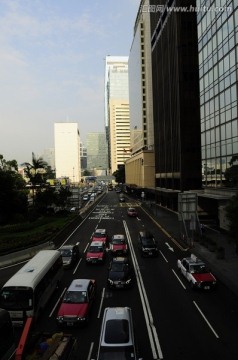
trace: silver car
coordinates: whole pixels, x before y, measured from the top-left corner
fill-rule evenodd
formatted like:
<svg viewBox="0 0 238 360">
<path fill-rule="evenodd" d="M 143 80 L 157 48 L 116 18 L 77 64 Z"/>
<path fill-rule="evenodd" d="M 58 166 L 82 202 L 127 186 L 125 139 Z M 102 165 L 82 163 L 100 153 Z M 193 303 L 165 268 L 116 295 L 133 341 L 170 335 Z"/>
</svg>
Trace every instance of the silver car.
<svg viewBox="0 0 238 360">
<path fill-rule="evenodd" d="M 131 308 L 127 307 L 109 307 L 105 309 L 103 318 L 102 323 L 97 360 L 125 360 L 127 359 L 142 360 L 137 357 L 137 353 L 135 344 L 134 333 Z"/>
</svg>

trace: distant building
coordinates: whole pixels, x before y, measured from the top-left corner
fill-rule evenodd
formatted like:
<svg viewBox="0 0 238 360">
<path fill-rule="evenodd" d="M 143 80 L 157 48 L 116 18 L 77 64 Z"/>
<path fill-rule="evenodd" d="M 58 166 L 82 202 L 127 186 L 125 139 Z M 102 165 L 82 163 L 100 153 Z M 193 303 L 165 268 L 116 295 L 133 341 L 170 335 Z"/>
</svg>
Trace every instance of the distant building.
<svg viewBox="0 0 238 360">
<path fill-rule="evenodd" d="M 105 119 L 106 133 L 108 144 L 109 162 L 109 166 L 111 174 L 118 169 L 120 165 L 124 165 L 126 159 L 130 157 L 130 125 L 129 102 L 128 70 L 128 57 L 118 56 L 119 57 L 111 56 L 107 56 L 106 59 L 105 88 Z"/>
<path fill-rule="evenodd" d="M 56 178 L 69 178 L 72 183 L 78 183 L 81 179 L 80 149 L 80 136 L 78 127 L 78 123 L 71 122 L 63 123 L 55 123 L 54 126 L 55 153 L 55 158 Z"/>
<path fill-rule="evenodd" d="M 87 148 L 82 144 L 84 143 L 80 143 L 80 151 L 81 167 L 81 171 L 84 172 L 82 171 L 87 169 Z"/>
<path fill-rule="evenodd" d="M 106 140 L 106 135 L 105 133 L 97 132 L 87 133 L 86 143 L 87 151 L 87 169 L 90 171 L 104 170 L 106 172 L 108 169 L 108 154 Z M 92 175 L 97 175 L 96 173 Z"/>
<path fill-rule="evenodd" d="M 55 149 L 53 148 L 47 148 L 49 149 L 44 149 L 42 156 L 42 157 L 48 164 L 51 168 L 53 171 L 55 168 Z"/>
</svg>

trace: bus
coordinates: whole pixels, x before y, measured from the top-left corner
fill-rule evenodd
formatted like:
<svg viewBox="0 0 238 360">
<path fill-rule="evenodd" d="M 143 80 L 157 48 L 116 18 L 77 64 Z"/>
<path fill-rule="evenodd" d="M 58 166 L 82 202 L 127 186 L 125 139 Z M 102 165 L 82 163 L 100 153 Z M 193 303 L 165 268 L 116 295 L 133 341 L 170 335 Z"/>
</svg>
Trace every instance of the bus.
<svg viewBox="0 0 238 360">
<path fill-rule="evenodd" d="M 0 308 L 6 309 L 9 313 L 14 326 L 23 326 L 27 318 L 30 317 L 37 319 L 40 313 L 55 290 L 58 286 L 63 274 L 63 263 L 61 255 L 58 250 L 41 250 L 6 282 L 0 292 Z"/>
<path fill-rule="evenodd" d="M 4 309 L 0 309 L 0 332 L 1 336 L 0 343 L 0 360 L 8 360 L 12 358 L 15 352 L 15 345 L 14 332 L 10 316 L 8 312 Z"/>
</svg>

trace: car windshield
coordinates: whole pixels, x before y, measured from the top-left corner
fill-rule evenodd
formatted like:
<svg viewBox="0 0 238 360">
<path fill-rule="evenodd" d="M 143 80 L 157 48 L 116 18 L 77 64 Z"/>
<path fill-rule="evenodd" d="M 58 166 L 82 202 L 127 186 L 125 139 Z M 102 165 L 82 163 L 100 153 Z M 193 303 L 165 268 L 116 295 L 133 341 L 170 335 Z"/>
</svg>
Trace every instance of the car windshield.
<svg viewBox="0 0 238 360">
<path fill-rule="evenodd" d="M 112 238 L 112 243 L 116 245 L 126 244 L 125 243 L 125 239 L 123 238 L 114 238 L 113 240 Z"/>
<path fill-rule="evenodd" d="M 61 252 L 62 257 L 71 257 L 72 255 L 72 250 L 70 249 L 60 249 L 60 254 Z"/>
<path fill-rule="evenodd" d="M 208 273 L 208 271 L 205 265 L 201 264 L 194 264 L 196 265 L 191 265 L 190 268 L 190 272 L 193 273 L 200 273 L 198 274 L 204 273 Z"/>
<path fill-rule="evenodd" d="M 9 310 L 19 309 L 24 310 L 32 308 L 33 304 L 33 292 L 31 288 L 23 287 L 20 290 L 20 286 L 19 288 L 6 287 L 4 288 L 3 288 L 0 294 L 0 307 Z"/>
<path fill-rule="evenodd" d="M 123 263 L 112 263 L 111 270 L 111 271 L 116 272 L 121 272 L 125 271 L 127 265 Z"/>
<path fill-rule="evenodd" d="M 103 252 L 103 248 L 100 246 L 90 246 L 89 251 L 89 252 L 94 253 L 98 253 Z"/>
<path fill-rule="evenodd" d="M 134 212 L 137 211 L 133 208 L 130 208 L 129 211 L 130 212 Z"/>
<path fill-rule="evenodd" d="M 66 303 L 86 303 L 87 301 L 87 292 L 85 291 L 67 291 L 64 297 L 63 302 Z"/>
<path fill-rule="evenodd" d="M 94 233 L 94 237 L 97 238 L 101 238 L 106 236 L 105 233 L 98 233 L 100 232 L 96 233 L 98 232 Z"/>
<path fill-rule="evenodd" d="M 152 238 L 143 238 L 143 245 L 147 246 L 149 245 L 151 245 L 149 246 L 154 245 L 154 239 Z"/>
</svg>

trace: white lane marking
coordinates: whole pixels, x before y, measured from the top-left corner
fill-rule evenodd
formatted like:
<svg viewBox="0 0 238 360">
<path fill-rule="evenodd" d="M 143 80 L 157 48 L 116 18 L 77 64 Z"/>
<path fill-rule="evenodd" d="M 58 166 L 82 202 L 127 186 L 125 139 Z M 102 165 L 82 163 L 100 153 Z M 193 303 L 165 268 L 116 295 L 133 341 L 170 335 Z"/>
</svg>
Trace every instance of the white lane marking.
<svg viewBox="0 0 238 360">
<path fill-rule="evenodd" d="M 161 250 L 159 250 L 159 251 L 161 255 L 168 264 L 168 260 L 167 259 Z"/>
<path fill-rule="evenodd" d="M 73 276 L 75 274 L 82 260 L 82 259 L 81 257 L 73 272 Z"/>
<path fill-rule="evenodd" d="M 90 360 L 91 359 L 91 355 L 93 350 L 94 344 L 94 342 L 92 342 L 90 346 L 89 354 L 88 355 L 87 360 Z"/>
<path fill-rule="evenodd" d="M 214 329 L 210 323 L 201 310 L 195 301 L 193 301 L 194 304 L 199 312 L 202 316 L 205 321 L 217 339 L 218 337 L 219 339 L 219 336 Z"/>
<path fill-rule="evenodd" d="M 55 310 L 58 305 L 58 304 L 61 300 L 64 294 L 67 289 L 67 287 L 65 287 L 59 298 L 56 303 L 51 312 L 49 315 L 49 317 L 51 317 Z"/>
<path fill-rule="evenodd" d="M 123 223 L 127 237 L 128 243 L 130 249 L 132 260 L 134 266 L 137 282 L 141 300 L 142 305 L 145 319 L 149 338 L 152 352 L 153 356 L 153 359 L 163 359 L 163 356 L 156 329 L 154 325 L 154 322 L 149 303 L 145 288 L 144 286 L 142 277 L 140 272 L 139 267 L 134 250 L 128 227 L 125 220 L 123 220 Z"/>
<path fill-rule="evenodd" d="M 175 271 L 172 269 L 172 271 L 176 277 L 177 279 L 185 290 L 186 290 L 186 287 L 181 280 Z"/>
<path fill-rule="evenodd" d="M 99 319 L 101 314 L 102 306 L 104 297 L 105 289 L 106 288 L 103 288 L 101 298 L 101 300 L 98 313 L 97 318 Z"/>
<path fill-rule="evenodd" d="M 89 243 L 87 243 L 83 251 L 85 254 L 89 245 Z"/>
</svg>

